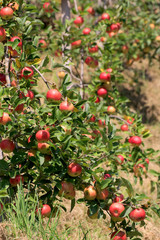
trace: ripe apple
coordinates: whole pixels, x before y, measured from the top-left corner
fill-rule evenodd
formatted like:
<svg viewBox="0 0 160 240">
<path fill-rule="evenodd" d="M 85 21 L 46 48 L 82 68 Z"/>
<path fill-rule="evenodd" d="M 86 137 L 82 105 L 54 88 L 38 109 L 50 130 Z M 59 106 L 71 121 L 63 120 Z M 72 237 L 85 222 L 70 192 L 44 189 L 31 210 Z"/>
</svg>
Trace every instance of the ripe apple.
<svg viewBox="0 0 160 240">
<path fill-rule="evenodd" d="M 3 20 L 10 20 L 13 16 L 13 9 L 10 7 L 3 7 L 0 11 L 0 15 Z"/>
<path fill-rule="evenodd" d="M 111 176 L 111 175 L 107 173 L 103 175 L 105 176 L 103 178 L 104 180 L 112 177 Z"/>
<path fill-rule="evenodd" d="M 96 189 L 97 190 L 97 194 L 96 198 L 99 200 L 106 200 L 107 196 L 108 198 L 109 192 L 107 188 L 101 190 L 98 186 Z"/>
<path fill-rule="evenodd" d="M 137 209 L 132 210 L 129 215 L 130 219 L 134 222 L 139 222 L 144 220 L 146 216 L 145 210 L 141 208 L 137 208 Z"/>
<path fill-rule="evenodd" d="M 156 36 L 155 40 L 159 42 L 160 40 L 160 36 Z"/>
<path fill-rule="evenodd" d="M 121 195 L 115 195 L 115 199 L 114 197 L 113 202 L 122 202 L 124 198 L 123 194 L 119 194 Z"/>
<path fill-rule="evenodd" d="M 101 20 L 107 20 L 105 19 L 110 20 L 110 17 L 108 13 L 103 13 L 101 16 Z"/>
<path fill-rule="evenodd" d="M 54 11 L 52 7 L 50 2 L 45 2 L 43 5 L 44 12 L 52 13 Z"/>
<path fill-rule="evenodd" d="M 118 158 L 117 163 L 121 165 L 122 165 L 124 161 L 124 157 L 122 155 L 118 155 L 117 158 Z"/>
<path fill-rule="evenodd" d="M 92 57 L 88 56 L 85 60 L 85 62 L 88 66 L 92 68 L 96 68 L 98 65 L 98 60 L 97 60 Z"/>
<path fill-rule="evenodd" d="M 22 39 L 20 37 L 16 36 L 13 37 L 10 39 L 10 42 L 14 42 L 17 38 L 20 42 L 19 41 L 18 46 L 21 50 L 22 53 Z M 18 53 L 15 49 L 14 51 L 10 45 L 9 48 L 11 56 L 18 56 Z"/>
<path fill-rule="evenodd" d="M 84 198 L 87 200 L 94 200 L 96 198 L 97 194 L 96 189 L 95 190 L 94 186 L 90 186 L 92 185 L 89 186 L 84 189 Z"/>
<path fill-rule="evenodd" d="M 95 122 L 96 119 L 94 115 L 93 114 L 89 121 L 90 122 Z"/>
<path fill-rule="evenodd" d="M 90 7 L 87 9 L 88 13 L 89 13 L 94 16 L 95 14 L 95 10 L 91 7 Z"/>
<path fill-rule="evenodd" d="M 102 123 L 102 120 L 98 120 L 98 124 L 100 128 L 104 128 L 106 124 L 104 120 Z"/>
<path fill-rule="evenodd" d="M 69 164 L 68 169 L 67 173 L 68 171 L 68 175 L 70 175 L 72 177 L 76 177 L 80 175 L 81 175 L 82 170 L 82 166 L 81 168 L 80 164 L 76 163 L 72 162 L 74 163 Z"/>
<path fill-rule="evenodd" d="M 22 112 L 24 108 L 24 104 L 19 104 L 15 109 L 15 110 L 17 113 L 21 113 Z"/>
<path fill-rule="evenodd" d="M 145 161 L 148 165 L 149 163 L 149 159 L 147 158 L 146 157 Z"/>
<path fill-rule="evenodd" d="M 91 30 L 90 28 L 84 28 L 83 30 L 83 34 L 86 35 L 90 34 Z"/>
<path fill-rule="evenodd" d="M 3 210 L 3 205 L 4 204 L 0 203 L 0 216 Z"/>
<path fill-rule="evenodd" d="M 127 121 L 129 124 L 133 124 L 133 123 L 135 119 L 134 118 L 131 118 L 127 119 Z"/>
<path fill-rule="evenodd" d="M 51 208 L 48 204 L 44 204 L 40 210 L 41 215 L 43 218 L 46 217 L 50 217 L 51 212 Z M 36 213 L 38 214 L 39 210 L 40 209 L 36 209 Z"/>
<path fill-rule="evenodd" d="M 10 121 L 11 121 L 11 118 L 10 118 L 8 113 L 4 112 L 3 113 L 2 117 L 0 117 L 0 124 L 5 125 Z"/>
<path fill-rule="evenodd" d="M 113 106 L 108 106 L 107 109 L 107 113 L 109 114 L 113 114 L 117 111 L 116 110 Z"/>
<path fill-rule="evenodd" d="M 51 102 L 53 101 L 57 101 L 61 100 L 62 95 L 61 94 L 57 89 L 52 89 L 48 90 L 48 91 L 46 95 L 47 100 Z"/>
<path fill-rule="evenodd" d="M 72 111 L 74 110 L 74 105 L 73 104 L 66 101 L 64 101 L 60 104 L 59 109 L 62 111 L 67 111 L 65 112 Z"/>
<path fill-rule="evenodd" d="M 138 136 L 132 136 L 130 139 L 130 143 L 135 146 L 139 146 L 142 142 L 141 138 Z"/>
<path fill-rule="evenodd" d="M 115 23 L 111 24 L 110 29 L 110 31 L 115 32 L 117 32 L 120 28 L 120 24 L 119 23 L 113 24 Z"/>
<path fill-rule="evenodd" d="M 28 90 L 27 94 L 25 96 L 30 98 L 31 100 L 34 99 L 34 95 L 33 91 L 29 90 Z"/>
<path fill-rule="evenodd" d="M 3 42 L 6 38 L 6 32 L 4 28 L 2 27 L 0 27 L 0 42 Z"/>
<path fill-rule="evenodd" d="M 40 39 L 38 43 L 38 46 L 43 49 L 46 49 L 48 45 L 46 41 L 44 39 Z"/>
<path fill-rule="evenodd" d="M 90 212 L 89 208 L 88 207 L 87 213 L 88 217 L 93 220 L 94 219 L 98 219 L 98 215 L 99 211 L 98 209 L 97 212 L 91 215 Z"/>
<path fill-rule="evenodd" d="M 10 178 L 9 180 L 11 185 L 14 186 L 18 186 L 16 185 L 20 184 L 20 182 L 24 183 L 24 179 L 23 176 L 19 175 L 15 175 L 17 176 L 14 178 Z"/>
<path fill-rule="evenodd" d="M 63 181 L 61 184 L 61 188 L 58 194 L 59 196 L 63 196 L 64 198 L 69 199 L 71 200 L 75 198 L 75 190 L 73 184 L 70 182 Z"/>
<path fill-rule="evenodd" d="M 116 221 L 121 221 L 124 219 L 121 217 L 119 217 L 121 213 L 125 210 L 125 208 L 123 204 L 119 202 L 115 202 L 117 203 L 112 203 L 109 208 L 109 211 L 113 220 Z"/>
<path fill-rule="evenodd" d="M 44 154 L 48 154 L 49 155 L 51 153 L 50 149 L 50 145 L 47 143 L 38 143 L 37 147 L 40 152 Z"/>
<path fill-rule="evenodd" d="M 102 72 L 99 77 L 100 80 L 106 82 L 106 81 L 110 81 L 111 77 L 110 73 Z"/>
<path fill-rule="evenodd" d="M 97 45 L 96 45 L 92 47 L 89 47 L 88 49 L 90 53 L 94 53 L 98 52 L 98 48 L 99 49 Z"/>
<path fill-rule="evenodd" d="M 105 42 L 106 40 L 106 38 L 105 37 L 101 37 L 100 40 L 101 42 Z"/>
<path fill-rule="evenodd" d="M 59 73 L 58 71 L 58 76 L 60 79 L 64 79 L 64 78 L 66 74 L 65 72 L 61 71 Z"/>
<path fill-rule="evenodd" d="M 30 67 L 24 67 L 21 71 L 20 75 L 21 79 L 23 77 L 26 79 L 32 78 L 32 77 L 34 73 L 33 69 Z"/>
<path fill-rule="evenodd" d="M 121 124 L 121 130 L 124 131 L 128 131 L 129 129 L 127 124 L 123 124 L 122 126 Z"/>
<path fill-rule="evenodd" d="M 122 231 L 116 231 L 112 233 L 111 236 L 111 240 L 127 240 L 127 238 L 126 234 Z"/>
<path fill-rule="evenodd" d="M 79 16 L 74 20 L 74 24 L 78 26 L 81 26 L 83 24 L 84 20 L 81 16 Z"/>
<path fill-rule="evenodd" d="M 97 96 L 95 103 L 99 103 L 100 102 L 100 98 L 98 97 Z"/>
<path fill-rule="evenodd" d="M 36 134 L 36 140 L 40 143 L 47 142 L 50 138 L 50 133 L 46 130 L 39 130 Z"/>
<path fill-rule="evenodd" d="M 154 29 L 155 28 L 155 24 L 152 23 L 148 25 L 151 27 L 149 28 Z"/>
<path fill-rule="evenodd" d="M 98 89 L 97 94 L 97 95 L 101 97 L 105 97 L 107 94 L 107 90 L 104 88 L 102 87 Z"/>
<path fill-rule="evenodd" d="M 17 87 L 17 83 L 16 80 L 12 80 L 11 85 L 13 87 Z"/>
<path fill-rule="evenodd" d="M 109 73 L 113 72 L 113 69 L 112 68 L 108 68 L 105 70 Z"/>
<path fill-rule="evenodd" d="M 78 40 L 71 43 L 72 48 L 75 48 L 80 46 L 82 41 L 80 40 Z"/>
<path fill-rule="evenodd" d="M 14 142 L 8 139 L 3 140 L 1 141 L 0 146 L 1 150 L 5 153 L 9 153 L 13 152 L 15 148 L 15 144 L 13 143 Z"/>
<path fill-rule="evenodd" d="M 1 73 L 0 74 L 0 81 L 2 84 L 6 84 L 6 78 L 5 74 Z"/>
<path fill-rule="evenodd" d="M 122 50 L 124 54 L 128 53 L 128 49 L 129 50 L 128 46 L 124 45 L 123 47 L 122 45 Z"/>
</svg>

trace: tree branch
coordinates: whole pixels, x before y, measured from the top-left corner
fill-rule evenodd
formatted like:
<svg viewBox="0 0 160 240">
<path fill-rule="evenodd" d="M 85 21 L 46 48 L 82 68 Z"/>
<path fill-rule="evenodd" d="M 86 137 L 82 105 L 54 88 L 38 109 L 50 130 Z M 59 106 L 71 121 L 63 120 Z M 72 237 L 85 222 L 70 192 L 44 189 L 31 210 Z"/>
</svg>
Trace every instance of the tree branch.
<svg viewBox="0 0 160 240">
<path fill-rule="evenodd" d="M 8 46 L 6 46 L 5 49 L 5 73 L 7 85 L 7 87 L 10 87 L 11 86 L 11 82 L 9 73 L 10 65 L 10 61 L 8 53 Z"/>
<path fill-rule="evenodd" d="M 50 88 L 47 81 L 37 68 L 33 65 L 31 65 L 34 69 L 41 77 L 46 85 L 47 85 L 48 89 L 50 89 Z"/>
</svg>

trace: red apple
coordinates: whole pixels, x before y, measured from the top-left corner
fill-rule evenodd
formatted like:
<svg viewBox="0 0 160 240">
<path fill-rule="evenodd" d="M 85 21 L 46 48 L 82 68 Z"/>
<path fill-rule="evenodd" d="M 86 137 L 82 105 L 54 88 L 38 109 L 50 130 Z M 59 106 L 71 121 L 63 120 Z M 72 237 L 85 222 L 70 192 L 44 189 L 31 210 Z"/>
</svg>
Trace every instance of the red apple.
<svg viewBox="0 0 160 240">
<path fill-rule="evenodd" d="M 96 119 L 94 115 L 93 114 L 89 121 L 90 122 L 95 122 Z"/>
<path fill-rule="evenodd" d="M 80 164 L 76 163 L 71 163 L 68 167 L 68 174 L 72 177 L 76 177 L 80 175 L 82 171 L 82 166 L 81 168 Z"/>
<path fill-rule="evenodd" d="M 139 146 L 142 142 L 141 138 L 138 136 L 132 136 L 130 140 L 131 142 L 130 143 L 135 146 Z"/>
<path fill-rule="evenodd" d="M 61 94 L 57 89 L 51 89 L 47 92 L 46 97 L 48 101 L 57 101 L 61 100 L 62 95 Z"/>
<path fill-rule="evenodd" d="M 127 240 L 127 238 L 126 234 L 122 231 L 116 231 L 112 233 L 111 236 L 111 240 Z"/>
<path fill-rule="evenodd" d="M 27 154 L 28 154 L 29 157 L 34 157 L 36 154 L 36 150 L 34 149 L 30 149 L 32 150 L 29 150 Z"/>
<path fill-rule="evenodd" d="M 108 68 L 105 70 L 109 73 L 110 73 L 114 70 L 112 68 Z"/>
<path fill-rule="evenodd" d="M 100 40 L 101 42 L 105 42 L 106 40 L 106 38 L 105 37 L 101 37 Z"/>
<path fill-rule="evenodd" d="M 115 199 L 114 197 L 113 202 L 122 202 L 124 198 L 123 194 L 119 194 L 121 195 L 115 195 Z"/>
<path fill-rule="evenodd" d="M 98 120 L 98 123 L 99 127 L 104 128 L 106 124 L 105 125 L 105 121 L 102 122 L 102 120 Z"/>
<path fill-rule="evenodd" d="M 4 112 L 3 113 L 2 117 L 0 117 L 0 124 L 5 125 L 10 121 L 11 121 L 11 118 L 10 118 L 8 113 Z"/>
<path fill-rule="evenodd" d="M 119 30 L 119 26 L 116 24 L 111 24 L 110 29 L 110 31 L 115 32 Z"/>
<path fill-rule="evenodd" d="M 45 12 L 52 13 L 54 11 L 52 7 L 50 2 L 46 2 L 43 4 L 43 8 Z"/>
<path fill-rule="evenodd" d="M 3 140 L 1 141 L 0 146 L 1 150 L 5 153 L 9 153 L 13 152 L 15 148 L 15 144 L 13 143 L 14 142 L 8 139 Z"/>
<path fill-rule="evenodd" d="M 137 209 L 132 210 L 129 215 L 130 219 L 134 222 L 139 222 L 144 220 L 146 216 L 145 210 L 141 208 L 137 208 Z"/>
<path fill-rule="evenodd" d="M 2 213 L 3 209 L 3 205 L 4 204 L 0 203 L 0 215 Z"/>
<path fill-rule="evenodd" d="M 3 20 L 10 20 L 13 16 L 13 12 L 12 8 L 8 7 L 3 7 L 2 9 L 1 7 L 0 14 L 0 15 Z"/>
<path fill-rule="evenodd" d="M 58 57 L 62 56 L 62 51 L 59 49 L 57 49 L 54 53 L 55 56 Z"/>
<path fill-rule="evenodd" d="M 83 34 L 86 35 L 90 34 L 91 30 L 90 28 L 84 28 L 83 30 Z"/>
<path fill-rule="evenodd" d="M 75 198 L 75 190 L 73 184 L 70 182 L 63 181 L 61 184 L 61 188 L 58 194 L 59 196 L 63 196 L 64 198 L 69 199 L 71 200 Z"/>
<path fill-rule="evenodd" d="M 109 208 L 109 211 L 111 215 L 111 218 L 112 216 L 114 220 L 119 221 L 123 220 L 123 218 L 118 216 L 122 215 L 121 214 L 125 209 L 124 205 L 122 203 L 118 202 L 114 203 L 112 203 Z"/>
<path fill-rule="evenodd" d="M 14 80 L 12 80 L 11 85 L 13 87 L 17 87 L 17 82 Z"/>
<path fill-rule="evenodd" d="M 121 130 L 124 131 L 128 131 L 129 129 L 127 124 L 123 124 L 121 127 Z"/>
<path fill-rule="evenodd" d="M 14 10 L 12 11 L 15 11 L 19 9 L 19 4 L 16 2 L 12 2 L 8 4 L 8 7 L 10 7 Z"/>
<path fill-rule="evenodd" d="M 22 112 L 24 108 L 24 104 L 19 104 L 15 109 L 16 112 L 21 113 Z"/>
<path fill-rule="evenodd" d="M 2 84 L 6 84 L 6 78 L 5 74 L 1 73 L 0 74 L 0 81 Z"/>
<path fill-rule="evenodd" d="M 18 186 L 16 185 L 20 184 L 20 182 L 24 183 L 24 179 L 23 176 L 19 175 L 15 175 L 17 176 L 14 178 L 10 178 L 10 180 L 9 180 L 11 185 L 14 186 Z"/>
<path fill-rule="evenodd" d="M 80 40 L 78 40 L 71 43 L 72 48 L 75 48 L 80 46 L 82 41 Z"/>
<path fill-rule="evenodd" d="M 64 101 L 60 104 L 59 109 L 62 111 L 73 111 L 74 109 L 74 105 L 73 104 L 66 101 Z"/>
<path fill-rule="evenodd" d="M 38 149 L 41 153 L 46 154 L 51 154 L 50 147 L 51 146 L 47 143 L 43 143 L 45 142 L 41 143 L 39 142 L 37 146 Z"/>
<path fill-rule="evenodd" d="M 97 94 L 97 95 L 101 97 L 105 97 L 107 94 L 107 90 L 104 88 L 102 87 L 98 89 Z"/>
<path fill-rule="evenodd" d="M 29 90 L 28 90 L 27 94 L 25 96 L 30 98 L 31 100 L 34 99 L 34 95 L 33 91 Z"/>
<path fill-rule="evenodd" d="M 36 134 L 36 140 L 41 143 L 43 142 L 47 142 L 50 138 L 50 133 L 46 130 L 39 130 Z"/>
<path fill-rule="evenodd" d="M 109 114 L 113 114 L 117 111 L 116 110 L 113 106 L 108 106 L 107 109 L 107 113 Z"/>
<path fill-rule="evenodd" d="M 43 217 L 50 217 L 51 212 L 51 208 L 48 204 L 44 204 L 40 210 L 42 218 Z M 40 212 L 39 211 L 39 209 L 36 209 L 36 213 Z"/>
<path fill-rule="evenodd" d="M 92 47 L 89 47 L 88 49 L 90 53 L 94 53 L 98 52 L 98 48 L 99 49 L 97 45 L 96 45 Z"/>
<path fill-rule="evenodd" d="M 134 118 L 131 118 L 127 119 L 127 121 L 129 124 L 133 124 L 133 123 L 135 119 Z"/>
<path fill-rule="evenodd" d="M 111 176 L 111 175 L 107 173 L 103 175 L 105 176 L 103 178 L 104 180 L 112 177 Z"/>
<path fill-rule="evenodd" d="M 98 65 L 98 61 L 92 57 L 88 56 L 85 60 L 85 62 L 88 66 L 92 68 L 96 68 Z"/>
<path fill-rule="evenodd" d="M 34 73 L 33 69 L 30 67 L 25 67 L 21 70 L 20 77 L 24 77 L 26 79 L 32 78 L 32 77 Z"/>
<path fill-rule="evenodd" d="M 91 7 L 90 6 L 87 10 L 89 14 L 90 13 L 91 15 L 95 15 L 95 10 Z"/>
<path fill-rule="evenodd" d="M 74 20 L 74 24 L 78 26 L 81 26 L 83 24 L 84 20 L 81 16 L 79 16 Z"/>
<path fill-rule="evenodd" d="M 96 189 L 92 186 L 91 185 L 87 187 L 84 189 L 84 198 L 87 200 L 94 200 L 96 198 L 97 194 Z"/>
<path fill-rule="evenodd" d="M 109 192 L 107 188 L 101 190 L 98 186 L 97 188 L 96 191 L 97 189 L 97 194 L 96 198 L 99 200 L 106 200 L 107 196 L 108 198 Z"/>
<path fill-rule="evenodd" d="M 146 157 L 145 161 L 148 165 L 149 163 L 149 159 L 147 158 Z"/>
<path fill-rule="evenodd" d="M 124 157 L 122 155 L 118 155 L 117 158 L 118 158 L 117 163 L 121 165 L 122 165 L 124 161 Z"/>
<path fill-rule="evenodd" d="M 110 81 L 111 77 L 110 73 L 102 72 L 99 77 L 100 80 L 106 82 L 106 81 Z"/>
<path fill-rule="evenodd" d="M 103 13 L 101 16 L 101 20 L 107 20 L 105 19 L 110 20 L 110 17 L 108 13 Z"/>
<path fill-rule="evenodd" d="M 129 50 L 128 46 L 124 45 L 123 47 L 122 45 L 122 50 L 124 54 L 128 53 L 128 49 Z"/>
<path fill-rule="evenodd" d="M 3 42 L 6 38 L 6 32 L 4 28 L 2 27 L 0 27 L 0 42 Z"/>
<path fill-rule="evenodd" d="M 99 97 L 97 97 L 95 103 L 99 103 L 100 101 Z"/>
<path fill-rule="evenodd" d="M 38 43 L 38 46 L 43 49 L 46 49 L 48 45 L 46 41 L 44 39 L 40 39 Z"/>
</svg>

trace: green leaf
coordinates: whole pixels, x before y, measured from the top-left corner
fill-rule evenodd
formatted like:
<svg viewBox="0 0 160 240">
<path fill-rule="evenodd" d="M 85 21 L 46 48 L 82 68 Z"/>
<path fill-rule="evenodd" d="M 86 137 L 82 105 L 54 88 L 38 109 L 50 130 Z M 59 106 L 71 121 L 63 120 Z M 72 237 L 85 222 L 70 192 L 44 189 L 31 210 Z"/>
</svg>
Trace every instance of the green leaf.
<svg viewBox="0 0 160 240">
<path fill-rule="evenodd" d="M 108 188 L 108 186 L 112 181 L 112 179 L 110 178 L 103 180 L 100 185 L 101 189 L 105 189 L 107 186 Z"/>
<path fill-rule="evenodd" d="M 126 207 L 124 211 L 120 214 L 120 217 L 124 217 L 128 216 L 132 209 L 132 207 L 130 206 L 128 207 Z"/>
<path fill-rule="evenodd" d="M 127 179 L 121 178 L 122 182 L 122 186 L 124 186 L 128 189 L 127 190 L 129 197 L 132 197 L 134 193 L 134 191 L 131 184 Z"/>
<path fill-rule="evenodd" d="M 75 198 L 71 200 L 71 208 L 70 212 L 72 212 L 72 211 L 75 206 Z"/>
<path fill-rule="evenodd" d="M 3 57 L 4 53 L 4 47 L 3 43 L 0 42 L 0 59 Z"/>
</svg>

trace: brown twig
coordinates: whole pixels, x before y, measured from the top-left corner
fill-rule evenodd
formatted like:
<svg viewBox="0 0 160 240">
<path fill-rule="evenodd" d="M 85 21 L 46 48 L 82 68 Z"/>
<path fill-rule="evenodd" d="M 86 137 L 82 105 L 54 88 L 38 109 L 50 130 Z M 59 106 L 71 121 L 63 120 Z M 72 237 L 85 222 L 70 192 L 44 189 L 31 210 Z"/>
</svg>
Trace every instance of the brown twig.
<svg viewBox="0 0 160 240">
<path fill-rule="evenodd" d="M 34 69 L 41 77 L 46 85 L 47 85 L 48 89 L 50 89 L 50 88 L 47 81 L 37 68 L 33 65 L 31 65 Z"/>
<path fill-rule="evenodd" d="M 10 87 L 11 86 L 11 82 L 9 72 L 10 65 L 10 61 L 8 53 L 8 46 L 6 46 L 5 49 L 5 73 L 7 85 L 7 87 Z"/>
</svg>

